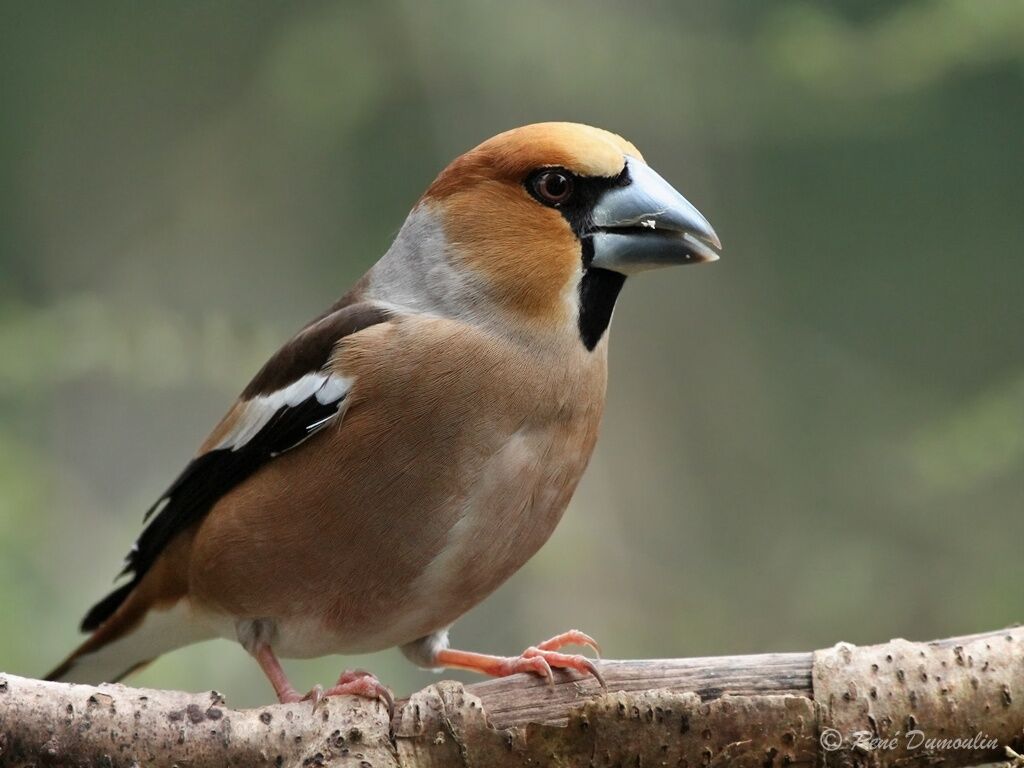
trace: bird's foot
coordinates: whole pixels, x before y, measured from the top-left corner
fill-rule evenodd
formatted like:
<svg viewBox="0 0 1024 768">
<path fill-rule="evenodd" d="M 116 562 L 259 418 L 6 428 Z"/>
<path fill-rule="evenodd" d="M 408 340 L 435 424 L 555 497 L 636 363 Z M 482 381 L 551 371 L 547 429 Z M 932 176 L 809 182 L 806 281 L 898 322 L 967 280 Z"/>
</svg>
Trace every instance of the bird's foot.
<svg viewBox="0 0 1024 768">
<path fill-rule="evenodd" d="M 559 653 L 559 649 L 567 645 L 585 645 L 599 653 L 599 647 L 594 639 L 577 630 L 571 630 L 527 649 L 517 657 L 504 657 L 447 649 L 438 652 L 435 659 L 436 665 L 470 670 L 496 677 L 503 677 L 523 672 L 535 674 L 546 679 L 550 686 L 554 684 L 553 669 L 570 669 L 585 675 L 592 675 L 602 687 L 606 687 L 602 675 L 592 660 L 582 655 Z"/>
<path fill-rule="evenodd" d="M 282 703 L 292 703 L 302 701 L 311 701 L 315 712 L 329 697 L 347 695 L 352 695 L 380 701 L 386 705 L 390 716 L 394 716 L 394 698 L 392 692 L 371 673 L 361 670 L 346 670 L 339 677 L 335 685 L 325 690 L 322 686 L 317 685 L 304 695 L 300 695 L 294 688 L 284 691 L 279 697 Z"/>
<path fill-rule="evenodd" d="M 390 716 L 394 716 L 395 703 L 393 693 L 385 686 L 371 673 L 361 670 L 346 670 L 339 677 L 335 685 L 323 693 L 325 697 L 340 695 L 353 695 L 380 701 L 386 705 Z"/>
<path fill-rule="evenodd" d="M 603 677 L 593 661 L 587 657 L 579 654 L 566 654 L 543 649 L 539 646 L 530 646 L 518 657 L 508 657 L 503 659 L 493 672 L 487 673 L 496 676 L 505 676 L 522 672 L 531 672 L 544 678 L 550 686 L 554 686 L 553 669 L 570 669 L 585 675 L 592 675 L 602 687 L 606 687 Z"/>
</svg>

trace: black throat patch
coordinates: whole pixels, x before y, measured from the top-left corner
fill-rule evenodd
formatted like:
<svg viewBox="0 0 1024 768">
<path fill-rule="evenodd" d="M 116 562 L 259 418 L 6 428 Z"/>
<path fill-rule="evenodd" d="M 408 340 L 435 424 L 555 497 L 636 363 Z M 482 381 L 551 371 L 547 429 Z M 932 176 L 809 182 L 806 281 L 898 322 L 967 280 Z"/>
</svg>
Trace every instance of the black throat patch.
<svg viewBox="0 0 1024 768">
<path fill-rule="evenodd" d="M 578 324 L 581 340 L 588 351 L 592 351 L 601 339 L 609 326 L 617 298 L 626 278 L 624 274 L 600 268 L 584 267 L 585 271 L 579 285 L 579 315 Z"/>
</svg>

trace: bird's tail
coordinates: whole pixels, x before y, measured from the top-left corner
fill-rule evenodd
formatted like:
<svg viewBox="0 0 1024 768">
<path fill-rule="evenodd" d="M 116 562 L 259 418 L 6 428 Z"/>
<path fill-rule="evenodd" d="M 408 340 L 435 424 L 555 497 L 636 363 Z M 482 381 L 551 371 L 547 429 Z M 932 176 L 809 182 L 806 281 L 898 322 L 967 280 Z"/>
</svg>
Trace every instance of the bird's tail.
<svg viewBox="0 0 1024 768">
<path fill-rule="evenodd" d="M 133 589 L 115 611 L 99 625 L 85 641 L 80 645 L 59 665 L 46 676 L 45 680 L 95 684 L 118 681 L 142 668 L 162 654 L 183 646 L 213 637 L 212 632 L 195 621 L 186 596 L 169 605 L 158 605 L 144 599 L 143 590 Z"/>
</svg>

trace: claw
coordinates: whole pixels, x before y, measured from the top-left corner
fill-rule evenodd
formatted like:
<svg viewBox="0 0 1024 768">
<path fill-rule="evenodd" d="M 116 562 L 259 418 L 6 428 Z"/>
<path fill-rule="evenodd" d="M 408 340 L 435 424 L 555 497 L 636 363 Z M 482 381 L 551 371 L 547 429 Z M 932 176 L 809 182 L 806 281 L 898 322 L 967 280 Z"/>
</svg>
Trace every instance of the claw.
<svg viewBox="0 0 1024 768">
<path fill-rule="evenodd" d="M 382 686 L 381 697 L 387 707 L 389 715 L 389 720 L 393 720 L 395 715 L 395 701 L 392 692 L 386 687 Z"/>
<path fill-rule="evenodd" d="M 607 685 L 602 675 L 593 661 L 585 657 L 578 657 L 583 659 L 583 663 L 587 670 L 598 682 L 602 689 L 607 689 Z"/>
<path fill-rule="evenodd" d="M 325 698 L 324 690 L 322 686 L 317 684 L 306 693 L 299 701 L 312 701 L 312 711 L 315 713 L 322 704 Z"/>
</svg>

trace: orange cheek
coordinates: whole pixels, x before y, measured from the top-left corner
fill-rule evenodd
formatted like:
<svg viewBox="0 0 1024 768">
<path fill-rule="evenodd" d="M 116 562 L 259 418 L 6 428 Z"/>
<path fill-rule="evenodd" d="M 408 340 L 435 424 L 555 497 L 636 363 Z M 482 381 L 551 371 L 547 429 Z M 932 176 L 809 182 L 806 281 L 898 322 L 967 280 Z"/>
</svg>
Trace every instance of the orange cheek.
<svg viewBox="0 0 1024 768">
<path fill-rule="evenodd" d="M 499 182 L 489 182 L 486 190 L 476 189 L 472 195 L 456 193 L 444 201 L 447 238 L 466 267 L 484 278 L 494 300 L 528 316 L 542 320 L 561 319 L 572 310 L 565 298 L 568 290 L 577 282 L 581 265 L 581 246 L 568 223 L 557 211 L 541 206 L 522 189 Z"/>
</svg>

